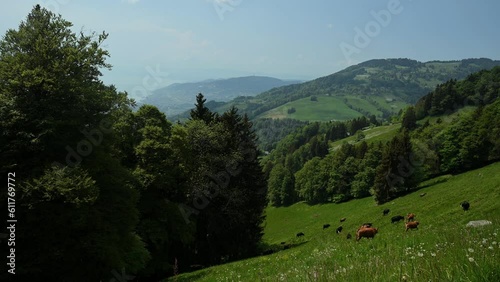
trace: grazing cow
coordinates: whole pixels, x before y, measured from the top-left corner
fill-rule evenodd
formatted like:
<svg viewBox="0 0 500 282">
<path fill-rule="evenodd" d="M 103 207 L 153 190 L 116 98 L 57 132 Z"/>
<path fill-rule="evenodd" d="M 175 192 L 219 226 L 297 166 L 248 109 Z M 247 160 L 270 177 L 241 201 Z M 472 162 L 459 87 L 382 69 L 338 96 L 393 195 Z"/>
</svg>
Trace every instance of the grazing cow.
<svg viewBox="0 0 500 282">
<path fill-rule="evenodd" d="M 398 222 L 404 219 L 404 217 L 400 215 L 396 216 L 393 216 L 391 219 L 392 224 L 393 223 Z"/>
<path fill-rule="evenodd" d="M 409 229 L 418 229 L 419 222 L 417 221 L 410 221 L 412 222 L 407 222 L 405 225 L 406 229 L 404 230 L 407 231 Z"/>
<path fill-rule="evenodd" d="M 470 206 L 469 202 L 467 201 L 463 201 L 461 204 L 462 207 L 464 211 L 465 211 L 469 210 Z"/>
<path fill-rule="evenodd" d="M 358 231 L 361 229 L 365 228 L 369 228 L 373 226 L 372 225 L 371 223 L 365 223 L 361 225 L 357 230 Z"/>
<path fill-rule="evenodd" d="M 352 237 L 352 236 L 349 232 L 346 237 L 347 239 L 351 239 Z"/>
<path fill-rule="evenodd" d="M 390 209 L 384 209 L 383 212 L 384 217 L 386 215 L 390 212 Z"/>
<path fill-rule="evenodd" d="M 324 224 L 323 226 L 323 230 L 330 227 L 330 224 Z"/>
<path fill-rule="evenodd" d="M 411 213 L 408 213 L 407 218 L 407 222 L 414 221 L 415 219 L 415 214 Z"/>
<path fill-rule="evenodd" d="M 344 227 L 340 226 L 336 229 L 336 233 L 338 234 L 342 232 L 343 228 Z"/>
<path fill-rule="evenodd" d="M 345 216 L 344 218 L 342 218 L 341 217 L 340 222 L 344 222 L 346 220 Z"/>
<path fill-rule="evenodd" d="M 356 236 L 356 241 L 358 241 L 363 237 L 370 238 L 374 238 L 375 234 L 379 233 L 378 232 L 378 228 L 374 228 L 371 227 L 367 228 L 362 228 L 357 231 Z"/>
<path fill-rule="evenodd" d="M 301 237 L 305 235 L 303 232 L 300 232 L 296 234 L 296 237 Z"/>
<path fill-rule="evenodd" d="M 422 193 L 421 195 L 420 193 L 420 197 L 422 197 L 426 195 L 426 193 Z"/>
<path fill-rule="evenodd" d="M 284 245 L 283 250 L 289 249 L 290 247 L 290 245 L 288 244 L 286 245 Z"/>
</svg>

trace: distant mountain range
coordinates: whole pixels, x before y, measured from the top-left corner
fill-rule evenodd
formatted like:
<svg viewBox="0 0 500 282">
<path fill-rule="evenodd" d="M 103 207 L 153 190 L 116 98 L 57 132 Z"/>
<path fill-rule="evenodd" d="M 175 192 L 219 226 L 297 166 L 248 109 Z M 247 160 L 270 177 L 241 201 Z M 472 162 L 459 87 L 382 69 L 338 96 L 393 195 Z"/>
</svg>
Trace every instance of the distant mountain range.
<svg viewBox="0 0 500 282">
<path fill-rule="evenodd" d="M 253 97 L 239 97 L 229 102 L 223 103 L 206 103 L 212 111 L 223 112 L 232 106 L 236 106 L 242 113 L 246 113 L 251 119 L 260 118 L 291 118 L 306 121 L 348 120 L 362 115 L 367 116 L 374 115 L 381 119 L 389 117 L 410 104 L 414 104 L 418 99 L 435 89 L 437 85 L 445 82 L 450 79 L 462 79 L 470 74 L 483 69 L 490 69 L 500 64 L 499 60 L 481 59 L 467 59 L 456 61 L 439 61 L 421 62 L 409 59 L 379 59 L 367 61 L 347 68 L 336 73 L 299 84 L 288 85 L 272 89 Z M 187 117 L 185 113 L 177 117 L 181 119 Z"/>
<path fill-rule="evenodd" d="M 292 80 L 283 80 L 271 77 L 259 76 L 242 77 L 223 79 L 212 79 L 199 82 L 183 83 L 176 83 L 157 90 L 140 102 L 142 104 L 151 104 L 157 107 L 169 117 L 186 111 L 194 107 L 195 102 L 195 98 L 198 93 L 202 93 L 208 101 L 223 102 L 229 101 L 239 96 L 254 96 L 258 94 L 274 88 L 292 84 L 300 83 L 302 81 Z"/>
</svg>

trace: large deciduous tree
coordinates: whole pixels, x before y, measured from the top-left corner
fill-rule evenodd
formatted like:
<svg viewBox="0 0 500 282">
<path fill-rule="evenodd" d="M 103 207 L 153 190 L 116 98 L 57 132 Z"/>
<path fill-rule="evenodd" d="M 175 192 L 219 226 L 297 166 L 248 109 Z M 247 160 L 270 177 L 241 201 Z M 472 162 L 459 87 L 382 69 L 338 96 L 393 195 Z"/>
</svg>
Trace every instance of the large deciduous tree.
<svg viewBox="0 0 500 282">
<path fill-rule="evenodd" d="M 16 275 L 20 280 L 61 281 L 96 281 L 113 278 L 113 271 L 132 274 L 143 268 L 149 256 L 141 240 L 134 232 L 138 219 L 136 204 L 138 193 L 134 187 L 136 182 L 130 173 L 113 157 L 115 136 L 111 130 L 114 112 L 133 103 L 126 98 L 126 93 L 118 93 L 114 87 L 104 85 L 100 79 L 101 69 L 111 67 L 105 62 L 109 52 L 100 47 L 108 34 L 76 34 L 71 31 L 71 23 L 36 5 L 17 29 L 9 29 L 0 42 L 0 124 L 1 128 L 0 151 L 0 172 L 15 171 L 18 176 L 17 215 L 21 223 L 16 230 L 17 239 L 24 244 L 15 251 L 21 266 Z"/>
</svg>

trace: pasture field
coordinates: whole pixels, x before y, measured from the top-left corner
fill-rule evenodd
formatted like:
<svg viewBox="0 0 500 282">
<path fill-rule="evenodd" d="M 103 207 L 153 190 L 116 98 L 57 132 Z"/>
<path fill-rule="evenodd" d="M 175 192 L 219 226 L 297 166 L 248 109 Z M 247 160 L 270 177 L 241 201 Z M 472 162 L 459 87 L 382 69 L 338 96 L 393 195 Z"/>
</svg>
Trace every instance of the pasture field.
<svg viewBox="0 0 500 282">
<path fill-rule="evenodd" d="M 365 135 L 364 140 L 369 143 L 384 142 L 390 141 L 398 132 L 401 126 L 400 122 L 388 125 L 384 125 L 370 128 L 362 131 Z M 340 140 L 329 142 L 329 146 L 330 150 L 334 150 L 339 148 L 345 142 L 352 144 L 356 143 L 356 135 L 351 135 L 350 137 L 344 138 Z"/>
<path fill-rule="evenodd" d="M 379 206 L 370 198 L 350 201 L 345 203 L 310 206 L 300 203 L 284 208 L 269 207 L 266 211 L 267 216 L 264 235 L 265 249 L 276 251 L 271 254 L 234 262 L 172 277 L 169 281 L 367 281 L 500 281 L 500 162 L 458 175 L 446 175 L 423 182 L 420 190 Z M 420 225 L 418 229 L 405 232 L 403 222 L 391 224 L 391 216 L 404 215 L 410 212 L 415 213 Z M 364 222 L 370 222 L 380 230 L 374 239 L 363 238 L 357 243 L 355 239 L 355 230 Z M 470 220 L 491 220 L 491 225 L 473 228 L 465 226 Z M 470 211 L 464 212 L 459 204 L 465 200 L 470 201 Z M 336 234 L 335 230 L 339 226 L 344 226 L 341 234 Z M 381 215 L 384 209 L 391 209 L 387 216 Z M 302 232 L 306 235 L 297 239 L 297 232 Z M 323 229 L 323 224 L 330 224 L 331 228 Z M 352 235 L 352 239 L 345 238 L 348 233 Z M 285 242 L 286 250 L 280 242 Z M 345 222 L 339 222 L 345 216 Z"/>
<path fill-rule="evenodd" d="M 321 95 L 317 95 L 317 101 L 311 101 L 311 97 L 308 97 L 293 101 L 268 111 L 258 116 L 258 118 L 291 118 L 306 121 L 319 121 L 342 120 L 348 120 L 362 116 L 362 114 L 348 107 L 340 97 L 333 97 Z M 295 108 L 296 112 L 289 114 L 287 112 L 290 108 Z"/>
</svg>

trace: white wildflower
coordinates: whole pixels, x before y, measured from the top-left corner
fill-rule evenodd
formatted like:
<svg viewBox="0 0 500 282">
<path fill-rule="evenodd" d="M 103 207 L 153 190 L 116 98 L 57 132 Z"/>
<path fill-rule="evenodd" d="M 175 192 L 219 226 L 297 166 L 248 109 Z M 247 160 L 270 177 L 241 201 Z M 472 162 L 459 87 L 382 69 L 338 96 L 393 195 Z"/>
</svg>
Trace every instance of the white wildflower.
<svg viewBox="0 0 500 282">
<path fill-rule="evenodd" d="M 472 257 L 470 257 L 468 258 L 470 262 L 474 262 L 474 258 Z"/>
<path fill-rule="evenodd" d="M 436 256 L 436 253 L 431 253 L 431 256 L 434 257 Z"/>
<path fill-rule="evenodd" d="M 468 252 L 473 253 L 475 251 L 471 248 L 468 248 Z"/>
</svg>

